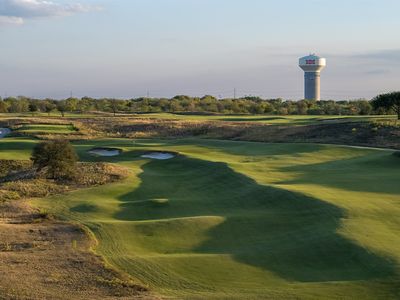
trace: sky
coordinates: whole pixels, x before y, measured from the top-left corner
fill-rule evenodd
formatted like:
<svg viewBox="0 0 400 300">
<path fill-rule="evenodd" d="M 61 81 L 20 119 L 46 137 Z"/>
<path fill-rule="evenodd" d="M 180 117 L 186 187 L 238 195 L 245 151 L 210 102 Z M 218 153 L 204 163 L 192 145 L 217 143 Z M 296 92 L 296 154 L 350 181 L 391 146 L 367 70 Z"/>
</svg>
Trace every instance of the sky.
<svg viewBox="0 0 400 300">
<path fill-rule="evenodd" d="M 209 94 L 218 97 L 233 97 L 235 88 L 237 96 L 249 95 L 297 100 L 303 98 L 303 72 L 298 66 L 298 58 L 313 52 L 327 59 L 327 67 L 322 73 L 322 98 L 328 100 L 371 98 L 378 94 L 400 89 L 400 17 L 400 1 L 394 0 L 164 0 L 0 0 L 0 96 L 18 96 L 63 98 L 77 96 L 130 98 L 143 96 L 158 97 L 170 97 L 180 94 L 199 96 Z"/>
</svg>

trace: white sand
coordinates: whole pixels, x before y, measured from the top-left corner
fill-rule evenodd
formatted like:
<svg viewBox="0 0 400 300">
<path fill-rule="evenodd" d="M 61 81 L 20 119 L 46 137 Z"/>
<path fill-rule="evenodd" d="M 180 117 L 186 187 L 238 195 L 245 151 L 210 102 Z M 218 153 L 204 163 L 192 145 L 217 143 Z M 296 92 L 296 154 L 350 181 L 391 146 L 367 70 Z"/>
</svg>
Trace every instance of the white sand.
<svg viewBox="0 0 400 300">
<path fill-rule="evenodd" d="M 117 156 L 121 154 L 121 152 L 120 150 L 110 149 L 111 150 L 105 149 L 94 149 L 87 152 L 90 154 L 100 156 L 108 157 Z"/>
<path fill-rule="evenodd" d="M 152 153 L 148 153 L 141 156 L 141 157 L 146 158 L 154 159 L 159 160 L 164 160 L 171 159 L 175 157 L 175 155 L 170 153 L 154 152 Z"/>
<path fill-rule="evenodd" d="M 7 128 L 0 128 L 0 138 L 3 138 L 10 133 L 11 133 L 11 130 Z"/>
</svg>

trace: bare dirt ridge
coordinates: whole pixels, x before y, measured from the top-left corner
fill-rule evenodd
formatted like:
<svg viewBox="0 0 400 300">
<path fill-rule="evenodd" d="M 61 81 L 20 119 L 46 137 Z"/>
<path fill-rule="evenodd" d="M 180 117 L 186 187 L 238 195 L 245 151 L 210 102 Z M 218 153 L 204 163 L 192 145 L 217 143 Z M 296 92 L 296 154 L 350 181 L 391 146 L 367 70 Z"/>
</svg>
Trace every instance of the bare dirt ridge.
<svg viewBox="0 0 400 300">
<path fill-rule="evenodd" d="M 159 299 L 150 293 L 148 289 L 134 282 L 128 277 L 105 266 L 104 261 L 90 250 L 95 245 L 95 241 L 88 235 L 84 229 L 76 225 L 46 218 L 40 213 L 29 206 L 26 201 L 0 202 L 0 299 L 154 299 Z"/>
</svg>

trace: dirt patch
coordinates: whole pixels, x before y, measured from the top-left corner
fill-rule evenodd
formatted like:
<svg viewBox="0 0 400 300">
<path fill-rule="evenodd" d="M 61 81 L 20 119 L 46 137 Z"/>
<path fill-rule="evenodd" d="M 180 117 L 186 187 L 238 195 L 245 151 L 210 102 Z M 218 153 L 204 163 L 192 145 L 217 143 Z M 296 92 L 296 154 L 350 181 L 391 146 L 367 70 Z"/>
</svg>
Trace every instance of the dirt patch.
<svg viewBox="0 0 400 300">
<path fill-rule="evenodd" d="M 101 258 L 89 250 L 95 245 L 94 240 L 90 238 L 83 228 L 76 225 L 48 219 L 42 214 L 32 209 L 23 201 L 0 203 L 0 299 L 157 299 L 146 288 L 136 283 L 126 276 L 106 267 Z"/>
</svg>

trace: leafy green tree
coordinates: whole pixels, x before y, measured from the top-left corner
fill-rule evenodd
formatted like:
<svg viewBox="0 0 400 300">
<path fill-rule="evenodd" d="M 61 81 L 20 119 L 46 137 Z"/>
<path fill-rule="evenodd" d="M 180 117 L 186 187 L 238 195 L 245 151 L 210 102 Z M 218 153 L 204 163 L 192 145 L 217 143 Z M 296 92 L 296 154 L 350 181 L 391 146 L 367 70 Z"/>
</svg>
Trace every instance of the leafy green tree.
<svg viewBox="0 0 400 300">
<path fill-rule="evenodd" d="M 54 140 L 50 141 L 42 142 L 36 145 L 33 151 L 31 158 L 33 162 L 34 167 L 39 171 L 45 170 L 48 178 L 57 179 L 72 179 L 76 171 L 76 166 L 78 157 L 74 149 L 68 140 Z"/>
<path fill-rule="evenodd" d="M 109 112 L 113 112 L 114 116 L 118 112 L 140 112 L 144 113 L 165 112 L 208 112 L 228 114 L 228 113 L 241 114 L 286 114 L 291 115 L 295 114 L 304 115 L 368 115 L 372 113 L 389 114 L 395 111 L 398 113 L 398 105 L 385 105 L 377 107 L 373 110 L 372 103 L 363 99 L 348 101 L 335 101 L 331 100 L 321 101 L 304 100 L 296 101 L 279 99 L 264 99 L 254 96 L 247 96 L 237 99 L 218 99 L 211 95 L 207 95 L 201 98 L 184 95 L 178 95 L 171 99 L 163 98 L 148 98 L 144 97 L 127 100 L 108 98 L 102 98 L 98 99 L 86 97 L 80 99 L 76 98 L 69 98 L 65 100 L 59 101 L 52 99 L 37 100 L 21 96 L 17 97 L 9 97 L 0 102 L 0 112 L 18 113 L 31 111 L 34 115 L 36 105 L 39 111 L 49 113 L 55 109 L 57 109 L 63 117 L 66 111 L 77 112 L 75 111 L 86 112 L 90 111 Z M 392 93 L 391 97 L 397 93 Z"/>
<path fill-rule="evenodd" d="M 44 109 L 43 107 L 45 113 L 47 113 L 49 117 L 50 115 L 50 113 L 57 108 L 56 107 L 56 106 L 51 99 L 47 99 L 45 100 Z"/>
<path fill-rule="evenodd" d="M 61 100 L 56 103 L 56 108 L 60 113 L 63 118 L 65 115 L 66 110 L 67 112 L 67 105 L 66 100 Z"/>
<path fill-rule="evenodd" d="M 6 102 L 2 100 L 0 100 L 0 113 L 7 113 L 8 111 L 8 106 Z"/>
<path fill-rule="evenodd" d="M 373 99 L 371 103 L 374 109 L 377 110 L 380 108 L 383 108 L 389 111 L 389 110 L 393 110 L 398 116 L 399 121 L 400 119 L 400 92 L 391 92 L 393 93 L 382 94 L 377 96 Z"/>
<path fill-rule="evenodd" d="M 179 102 L 180 101 L 174 100 L 172 100 L 170 106 L 171 111 L 173 112 L 177 112 L 182 111 L 182 108 Z"/>
<path fill-rule="evenodd" d="M 89 97 L 83 97 L 82 99 L 78 101 L 77 105 L 77 109 L 82 113 L 84 113 L 90 111 L 94 108 L 94 99 L 93 99 Z"/>
<path fill-rule="evenodd" d="M 178 95 L 174 97 L 173 100 L 183 101 L 187 100 L 191 100 L 191 97 L 186 95 Z"/>
<path fill-rule="evenodd" d="M 357 112 L 361 115 L 370 115 L 372 111 L 372 106 L 370 102 L 366 100 L 360 100 L 356 102 L 357 108 L 358 106 L 359 112 Z"/>
<path fill-rule="evenodd" d="M 16 113 L 27 112 L 29 109 L 29 102 L 25 99 L 19 99 L 12 97 L 7 97 L 9 98 L 5 98 L 4 101 L 7 104 L 8 108 L 8 112 L 12 113 Z"/>
<path fill-rule="evenodd" d="M 299 115 L 303 115 L 307 114 L 308 108 L 307 102 L 306 100 L 302 100 L 297 102 L 297 112 Z"/>
<path fill-rule="evenodd" d="M 29 105 L 29 110 L 32 114 L 33 117 L 34 115 L 39 109 L 38 105 L 36 104 L 38 103 L 32 102 Z"/>
<path fill-rule="evenodd" d="M 65 100 L 66 102 L 66 107 L 67 111 L 72 112 L 76 111 L 77 109 L 78 104 L 79 100 L 77 98 L 73 98 L 71 97 Z"/>
<path fill-rule="evenodd" d="M 110 108 L 113 113 L 114 117 L 115 117 L 117 112 L 124 110 L 125 106 L 125 101 L 116 99 L 110 99 L 108 102 Z"/>
<path fill-rule="evenodd" d="M 98 99 L 95 103 L 95 110 L 98 111 L 104 112 L 109 110 L 109 100 L 104 98 L 100 99 Z"/>
</svg>

